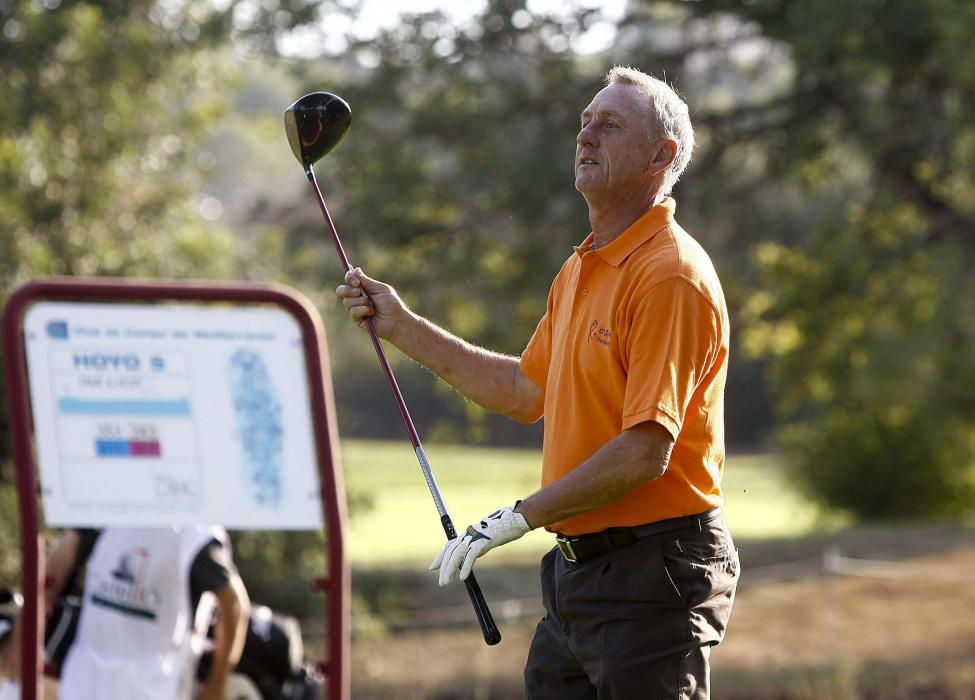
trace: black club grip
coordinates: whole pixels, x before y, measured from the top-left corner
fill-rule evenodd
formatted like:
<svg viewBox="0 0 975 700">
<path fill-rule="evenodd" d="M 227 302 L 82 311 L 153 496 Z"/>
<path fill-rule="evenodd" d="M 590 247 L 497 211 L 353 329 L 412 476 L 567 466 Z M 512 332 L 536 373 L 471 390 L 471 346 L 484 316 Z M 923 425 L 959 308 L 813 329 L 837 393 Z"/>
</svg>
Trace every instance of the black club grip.
<svg viewBox="0 0 975 700">
<path fill-rule="evenodd" d="M 497 645 L 501 640 L 501 634 L 494 620 L 491 612 L 480 588 L 472 572 L 465 581 L 466 586 L 479 623 L 481 628 L 484 639 L 487 645 Z"/>
<path fill-rule="evenodd" d="M 472 571 L 465 582 L 466 587 L 485 641 L 489 645 L 497 645 L 501 640 L 501 633 L 495 622 L 487 603 Z M 442 524 L 448 540 L 453 539 L 458 535 L 448 514 L 444 514 L 441 519 Z"/>
</svg>

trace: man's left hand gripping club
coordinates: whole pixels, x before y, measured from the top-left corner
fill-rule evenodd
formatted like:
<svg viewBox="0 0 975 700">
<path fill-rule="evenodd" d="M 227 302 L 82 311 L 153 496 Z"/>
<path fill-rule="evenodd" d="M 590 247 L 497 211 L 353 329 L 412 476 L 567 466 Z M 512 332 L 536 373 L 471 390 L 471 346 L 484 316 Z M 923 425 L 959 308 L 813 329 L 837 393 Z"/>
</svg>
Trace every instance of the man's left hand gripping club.
<svg viewBox="0 0 975 700">
<path fill-rule="evenodd" d="M 458 577 L 462 580 L 466 580 L 470 573 L 475 560 L 491 549 L 520 538 L 532 529 L 523 515 L 515 510 L 517 503 L 513 506 L 506 507 L 487 516 L 478 523 L 470 525 L 463 536 L 448 541 L 429 567 L 431 571 L 439 569 L 439 586 L 446 586 Z"/>
</svg>

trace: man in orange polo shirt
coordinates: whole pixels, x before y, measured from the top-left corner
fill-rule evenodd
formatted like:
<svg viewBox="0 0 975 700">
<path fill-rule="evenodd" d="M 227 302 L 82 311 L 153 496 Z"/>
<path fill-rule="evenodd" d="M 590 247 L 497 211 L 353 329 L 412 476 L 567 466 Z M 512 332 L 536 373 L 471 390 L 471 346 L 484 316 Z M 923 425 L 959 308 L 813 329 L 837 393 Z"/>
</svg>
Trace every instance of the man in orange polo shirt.
<svg viewBox="0 0 975 700">
<path fill-rule="evenodd" d="M 730 615 L 738 573 L 737 553 L 720 511 L 723 500 L 720 485 L 724 465 L 723 398 L 728 359 L 729 321 L 721 286 L 707 254 L 674 220 L 675 203 L 668 193 L 690 160 L 694 138 L 686 104 L 664 83 L 630 68 L 613 68 L 603 88 L 582 113 L 576 148 L 575 185 L 588 204 L 592 233 L 572 252 L 553 282 L 546 311 L 520 360 L 477 348 L 410 312 L 391 287 L 354 270 L 336 291 L 358 325 L 370 315 L 378 333 L 484 407 L 528 423 L 545 416 L 542 489 L 470 526 L 462 536 L 447 543 L 434 561 L 442 585 L 467 577 L 477 557 L 540 526 L 557 534 L 557 545 L 542 561 L 544 616 L 537 626 L 525 672 L 527 697 L 533 700 L 589 698 L 709 698 L 709 649 L 721 641 Z"/>
</svg>

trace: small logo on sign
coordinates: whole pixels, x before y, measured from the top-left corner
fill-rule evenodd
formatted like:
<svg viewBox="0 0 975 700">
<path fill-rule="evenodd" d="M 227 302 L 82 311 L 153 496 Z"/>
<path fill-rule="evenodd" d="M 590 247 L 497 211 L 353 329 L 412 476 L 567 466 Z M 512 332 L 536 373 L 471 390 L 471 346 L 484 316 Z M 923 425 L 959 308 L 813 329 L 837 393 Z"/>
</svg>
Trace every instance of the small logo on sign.
<svg viewBox="0 0 975 700">
<path fill-rule="evenodd" d="M 598 321 L 593 321 L 589 328 L 588 341 L 590 342 L 595 341 L 603 345 L 608 346 L 610 345 L 610 340 L 613 332 L 608 328 L 601 326 Z"/>
<path fill-rule="evenodd" d="M 67 322 L 58 320 L 53 320 L 48 322 L 46 328 L 47 334 L 50 338 L 55 339 L 63 340 L 68 338 L 68 327 Z"/>
</svg>

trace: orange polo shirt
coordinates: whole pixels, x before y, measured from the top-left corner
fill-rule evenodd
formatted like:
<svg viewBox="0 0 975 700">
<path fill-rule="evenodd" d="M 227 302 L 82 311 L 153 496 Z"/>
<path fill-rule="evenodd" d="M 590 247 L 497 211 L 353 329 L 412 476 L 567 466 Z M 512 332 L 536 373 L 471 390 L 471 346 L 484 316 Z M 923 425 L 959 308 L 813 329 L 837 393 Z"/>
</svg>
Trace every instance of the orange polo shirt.
<svg viewBox="0 0 975 700">
<path fill-rule="evenodd" d="M 519 362 L 524 375 L 544 389 L 544 435 L 542 485 L 552 483 L 570 472 L 623 431 L 645 421 L 655 421 L 668 430 L 676 441 L 665 475 L 640 486 L 613 503 L 548 526 L 548 530 L 571 534 L 589 533 L 616 526 L 631 526 L 702 512 L 723 503 L 720 485 L 724 462 L 723 396 L 727 370 L 730 328 L 722 289 L 708 254 L 674 220 L 675 201 L 667 197 L 606 246 L 592 250 L 592 234 L 571 254 L 552 284 L 546 311 Z"/>
</svg>

